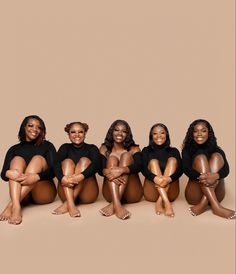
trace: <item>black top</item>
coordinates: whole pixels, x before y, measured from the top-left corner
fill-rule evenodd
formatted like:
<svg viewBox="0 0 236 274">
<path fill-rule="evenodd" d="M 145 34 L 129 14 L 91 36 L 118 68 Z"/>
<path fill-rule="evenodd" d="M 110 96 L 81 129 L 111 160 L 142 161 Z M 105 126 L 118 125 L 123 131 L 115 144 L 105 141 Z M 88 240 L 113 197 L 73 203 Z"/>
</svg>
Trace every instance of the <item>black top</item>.
<svg viewBox="0 0 236 274">
<path fill-rule="evenodd" d="M 151 172 L 148 168 L 149 161 L 153 159 L 157 159 L 159 162 L 161 171 L 164 172 L 168 159 L 168 158 L 173 157 L 177 160 L 177 167 L 175 173 L 170 176 L 173 182 L 179 179 L 179 177 L 183 174 L 182 167 L 182 163 L 181 159 L 180 154 L 177 148 L 173 147 L 165 147 L 157 145 L 150 146 L 150 145 L 142 149 L 143 165 L 143 169 L 142 174 L 143 172 L 144 177 L 153 182 L 156 175 Z"/>
<path fill-rule="evenodd" d="M 80 158 L 85 157 L 86 157 L 91 160 L 91 162 L 89 166 L 82 172 L 80 173 L 86 178 L 93 176 L 94 174 L 100 170 L 101 166 L 101 160 L 98 148 L 95 145 L 91 144 L 84 143 L 79 147 L 74 146 L 72 143 L 66 143 L 62 145 L 61 146 L 57 153 L 57 160 L 54 168 L 56 176 L 59 181 L 61 181 L 62 177 L 64 176 L 62 171 L 61 162 L 66 159 L 71 159 L 76 165 L 80 159 Z"/>
<path fill-rule="evenodd" d="M 133 174 L 140 172 L 142 169 L 142 156 L 141 152 L 138 152 L 134 153 L 132 157 L 133 157 L 133 163 L 128 166 L 130 173 Z M 102 158 L 102 171 L 105 167 L 106 169 L 106 164 L 107 160 L 106 156 L 105 156 L 102 154 L 100 154 Z M 103 176 L 102 172 L 99 172 L 100 175 Z"/>
<path fill-rule="evenodd" d="M 56 151 L 54 145 L 48 141 L 44 141 L 42 144 L 38 145 L 35 144 L 35 142 L 30 142 L 24 141 L 26 142 L 21 142 L 11 147 L 10 148 L 7 152 L 4 162 L 1 174 L 1 178 L 5 181 L 6 181 L 10 180 L 6 177 L 6 171 L 10 169 L 10 163 L 12 159 L 16 156 L 18 156 L 22 157 L 25 161 L 27 165 L 28 165 L 31 160 L 33 156 L 40 155 L 44 157 L 47 163 L 48 167 L 49 168 L 44 171 L 38 173 L 40 180 L 49 180 L 54 178 L 54 174 L 53 167 L 56 156 Z"/>
<path fill-rule="evenodd" d="M 218 146 L 213 152 L 209 152 L 207 148 L 203 145 L 199 145 L 197 150 L 193 153 L 190 153 L 185 147 L 182 152 L 183 168 L 184 172 L 189 178 L 193 180 L 197 180 L 197 179 L 201 174 L 195 170 L 194 170 L 192 166 L 194 158 L 198 155 L 200 154 L 204 154 L 209 159 L 212 153 L 217 152 L 221 154 L 224 160 L 224 166 L 216 173 L 218 173 L 220 178 L 219 179 L 225 178 L 229 173 L 229 167 L 225 154 L 222 149 L 221 150 Z"/>
</svg>

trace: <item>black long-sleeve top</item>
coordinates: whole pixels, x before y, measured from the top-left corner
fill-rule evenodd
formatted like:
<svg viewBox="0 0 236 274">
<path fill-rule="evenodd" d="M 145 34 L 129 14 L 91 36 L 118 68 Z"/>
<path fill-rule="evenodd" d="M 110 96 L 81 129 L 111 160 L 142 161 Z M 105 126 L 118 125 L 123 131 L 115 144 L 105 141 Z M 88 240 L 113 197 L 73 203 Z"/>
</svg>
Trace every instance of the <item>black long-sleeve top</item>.
<svg viewBox="0 0 236 274">
<path fill-rule="evenodd" d="M 133 157 L 133 163 L 128 166 L 130 174 L 133 174 L 141 172 L 143 165 L 142 160 L 142 156 L 141 152 L 137 152 L 135 153 L 134 153 L 132 157 Z M 100 172 L 98 173 L 103 177 L 102 170 L 106 168 L 107 158 L 107 157 L 102 154 L 100 154 L 102 159 L 102 168 Z"/>
<path fill-rule="evenodd" d="M 156 145 L 150 146 L 150 145 L 142 149 L 143 166 L 142 175 L 150 181 L 154 182 L 154 179 L 156 175 L 151 172 L 148 167 L 149 161 L 153 159 L 157 159 L 159 162 L 160 168 L 163 173 L 165 169 L 167 162 L 170 157 L 174 157 L 177 161 L 177 167 L 174 173 L 170 177 L 172 181 L 173 182 L 179 179 L 183 173 L 182 167 L 182 163 L 181 159 L 180 154 L 177 148 L 173 147 L 165 147 Z"/>
<path fill-rule="evenodd" d="M 209 152 L 207 148 L 203 145 L 199 145 L 197 150 L 193 153 L 190 153 L 190 151 L 184 148 L 182 152 L 183 170 L 187 177 L 188 177 L 193 180 L 197 180 L 197 179 L 201 174 L 192 167 L 194 158 L 198 155 L 200 154 L 204 154 L 209 159 L 212 153 L 217 152 L 221 154 L 223 158 L 224 162 L 224 166 L 217 172 L 219 175 L 219 179 L 225 178 L 229 173 L 229 167 L 228 162 L 225 155 L 224 151 L 218 147 L 213 152 Z"/>
<path fill-rule="evenodd" d="M 56 151 L 54 145 L 48 141 L 44 141 L 42 144 L 38 145 L 35 144 L 35 142 L 30 142 L 24 141 L 26 142 L 20 142 L 20 143 L 13 146 L 8 150 L 6 155 L 1 173 L 1 177 L 4 181 L 8 181 L 9 180 L 6 176 L 6 171 L 10 169 L 10 165 L 11 161 L 15 156 L 19 156 L 23 158 L 28 165 L 33 156 L 39 155 L 45 158 L 46 162 L 47 162 L 48 168 L 44 171 L 38 173 L 40 180 L 50 180 L 54 178 L 54 173 L 53 166 L 55 161 L 56 155 Z"/>
<path fill-rule="evenodd" d="M 66 143 L 62 145 L 61 146 L 57 153 L 57 161 L 56 161 L 54 169 L 56 176 L 59 181 L 61 181 L 62 177 L 64 176 L 62 171 L 61 162 L 66 159 L 71 159 L 76 165 L 80 159 L 80 158 L 85 157 L 91 160 L 90 164 L 81 174 L 86 178 L 93 176 L 97 172 L 101 169 L 101 159 L 100 154 L 98 149 L 95 145 L 91 144 L 84 143 L 79 147 L 74 146 L 72 143 Z"/>
</svg>

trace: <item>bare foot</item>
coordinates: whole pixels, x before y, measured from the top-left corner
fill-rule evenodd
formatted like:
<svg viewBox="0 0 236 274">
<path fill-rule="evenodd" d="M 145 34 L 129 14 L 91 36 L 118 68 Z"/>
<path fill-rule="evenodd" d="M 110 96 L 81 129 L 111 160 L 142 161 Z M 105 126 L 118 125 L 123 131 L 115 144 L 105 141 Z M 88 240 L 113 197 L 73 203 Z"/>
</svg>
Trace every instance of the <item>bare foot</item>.
<svg viewBox="0 0 236 274">
<path fill-rule="evenodd" d="M 157 215 L 163 214 L 165 211 L 163 206 L 162 199 L 160 199 L 160 196 L 156 202 L 155 207 L 155 211 Z"/>
<path fill-rule="evenodd" d="M 54 210 L 53 209 L 52 214 L 59 215 L 64 214 L 68 212 L 68 207 L 67 202 L 64 202 L 63 204 Z"/>
<path fill-rule="evenodd" d="M 70 207 L 68 207 L 69 215 L 73 218 L 80 217 L 81 216 L 80 211 L 76 208 L 78 207 L 72 206 Z"/>
<path fill-rule="evenodd" d="M 12 213 L 9 219 L 8 218 L 8 223 L 11 224 L 17 225 L 21 223 L 22 222 L 21 207 L 19 206 L 12 206 Z"/>
<path fill-rule="evenodd" d="M 12 203 L 9 203 L 0 215 L 0 221 L 8 221 L 11 216 L 12 212 Z"/>
<path fill-rule="evenodd" d="M 213 210 L 212 208 L 212 210 L 215 215 L 225 218 L 230 219 L 235 219 L 236 217 L 236 212 L 232 210 L 222 207 L 220 207 L 218 208 Z"/>
<path fill-rule="evenodd" d="M 172 203 L 167 203 L 169 204 L 165 204 L 165 216 L 172 217 L 176 216 L 175 215 L 173 208 L 171 204 Z"/>
<path fill-rule="evenodd" d="M 194 216 L 200 215 L 201 214 L 205 212 L 208 206 L 209 205 L 203 205 L 200 203 L 198 204 L 193 206 L 189 208 L 190 213 Z"/>
<path fill-rule="evenodd" d="M 117 207 L 115 209 L 115 215 L 119 218 L 123 220 L 128 219 L 131 215 L 131 213 L 123 207 L 121 206 Z"/>
<path fill-rule="evenodd" d="M 110 203 L 110 204 L 101 209 L 100 210 L 99 212 L 104 216 L 109 217 L 107 216 L 112 216 L 114 214 L 114 210 L 113 203 Z"/>
</svg>

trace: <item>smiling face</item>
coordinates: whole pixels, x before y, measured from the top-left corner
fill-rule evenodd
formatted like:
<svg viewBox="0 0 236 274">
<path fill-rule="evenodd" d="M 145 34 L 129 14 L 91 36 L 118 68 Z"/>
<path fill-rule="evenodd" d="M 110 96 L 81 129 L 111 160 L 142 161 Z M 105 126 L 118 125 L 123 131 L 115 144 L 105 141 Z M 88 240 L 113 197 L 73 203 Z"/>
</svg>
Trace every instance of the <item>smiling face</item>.
<svg viewBox="0 0 236 274">
<path fill-rule="evenodd" d="M 208 129 L 206 125 L 204 124 L 206 123 L 199 123 L 194 126 L 193 134 L 193 138 L 196 143 L 200 145 L 205 143 L 207 141 L 208 137 Z"/>
<path fill-rule="evenodd" d="M 85 130 L 81 125 L 77 124 L 73 124 L 70 128 L 68 134 L 68 136 L 73 145 L 78 146 L 79 146 L 84 142 L 86 134 Z"/>
<path fill-rule="evenodd" d="M 152 136 L 153 142 L 157 145 L 163 145 L 166 141 L 167 134 L 164 128 L 160 126 L 156 126 L 158 127 L 154 127 L 154 129 L 152 131 Z"/>
<path fill-rule="evenodd" d="M 25 129 L 25 140 L 29 142 L 32 141 L 36 140 L 39 136 L 41 132 L 42 128 L 41 127 L 40 121 L 39 121 L 36 119 L 30 118 L 26 124 Z"/>
<path fill-rule="evenodd" d="M 127 136 L 127 129 L 125 125 L 123 124 L 117 124 L 114 129 L 113 132 L 113 141 L 116 143 L 123 143 L 125 140 Z"/>
</svg>

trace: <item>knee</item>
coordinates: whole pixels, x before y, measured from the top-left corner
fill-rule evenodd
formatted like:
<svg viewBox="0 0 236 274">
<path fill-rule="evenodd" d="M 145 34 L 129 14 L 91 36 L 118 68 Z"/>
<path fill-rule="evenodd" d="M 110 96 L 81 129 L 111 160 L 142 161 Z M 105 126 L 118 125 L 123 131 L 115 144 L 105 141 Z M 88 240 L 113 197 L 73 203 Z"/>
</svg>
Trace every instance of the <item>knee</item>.
<svg viewBox="0 0 236 274">
<path fill-rule="evenodd" d="M 151 169 L 156 166 L 159 166 L 159 161 L 156 159 L 151 159 L 148 164 L 148 168 Z"/>
<path fill-rule="evenodd" d="M 81 157 L 78 163 L 78 164 L 83 165 L 89 165 L 91 162 L 91 160 L 86 157 Z"/>
<path fill-rule="evenodd" d="M 26 162 L 25 161 L 22 157 L 18 156 L 16 156 L 11 160 L 10 165 L 10 169 L 18 169 L 16 168 L 20 165 L 26 166 Z"/>
<path fill-rule="evenodd" d="M 224 160 L 221 154 L 217 152 L 213 153 L 211 156 L 211 160 L 215 161 L 224 162 Z"/>
<path fill-rule="evenodd" d="M 107 163 L 107 167 L 116 166 L 118 166 L 119 162 L 119 160 L 116 156 L 112 155 L 111 154 L 108 158 Z"/>
<path fill-rule="evenodd" d="M 206 155 L 202 154 L 199 154 L 195 156 L 193 162 L 194 163 L 199 163 L 203 161 L 206 161 L 207 159 Z"/>
<path fill-rule="evenodd" d="M 171 158 L 168 158 L 167 164 L 177 165 L 177 159 L 173 157 L 169 157 Z"/>
<path fill-rule="evenodd" d="M 39 163 L 45 163 L 46 161 L 44 157 L 40 155 L 37 155 L 33 156 L 30 162 Z"/>
<path fill-rule="evenodd" d="M 66 158 L 68 159 L 64 159 L 61 163 L 63 165 L 74 164 L 73 160 Z"/>
</svg>

